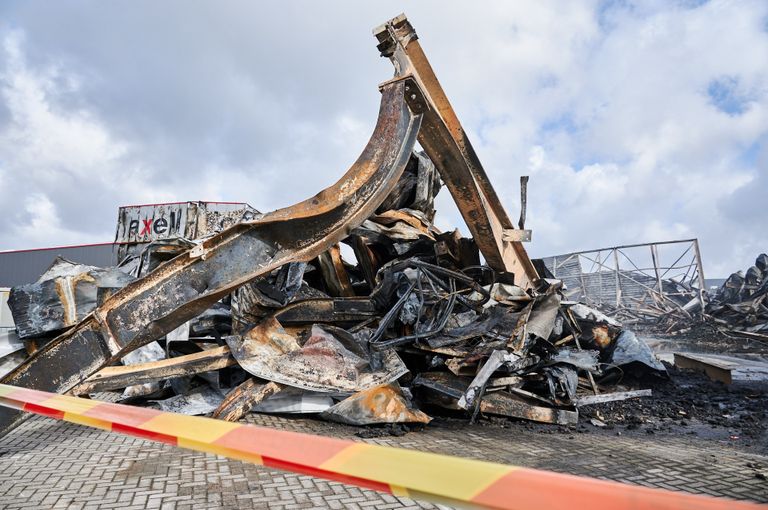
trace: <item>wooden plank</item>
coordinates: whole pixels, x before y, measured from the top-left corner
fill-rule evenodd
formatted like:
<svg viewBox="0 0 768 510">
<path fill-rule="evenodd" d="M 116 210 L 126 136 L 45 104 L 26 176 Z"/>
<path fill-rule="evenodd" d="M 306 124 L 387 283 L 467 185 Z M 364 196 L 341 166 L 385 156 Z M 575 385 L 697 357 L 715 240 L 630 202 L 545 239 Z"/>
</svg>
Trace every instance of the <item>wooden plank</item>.
<svg viewBox="0 0 768 510">
<path fill-rule="evenodd" d="M 106 367 L 94 374 L 72 390 L 72 394 L 79 395 L 101 391 L 106 391 L 118 389 L 133 385 L 159 381 L 165 379 L 216 370 L 237 364 L 231 354 L 228 346 L 223 346 L 188 355 L 135 365 Z"/>
<path fill-rule="evenodd" d="M 732 384 L 732 369 L 736 368 L 735 364 L 721 361 L 706 357 L 701 355 L 674 353 L 674 363 L 677 368 L 691 369 L 703 372 L 712 380 L 720 381 L 726 384 Z"/>
<path fill-rule="evenodd" d="M 652 389 L 645 389 L 643 390 L 636 390 L 621 392 L 606 393 L 602 394 L 585 396 L 574 399 L 574 404 L 577 406 L 581 406 L 602 403 L 625 400 L 630 398 L 647 397 L 652 396 Z"/>
<path fill-rule="evenodd" d="M 254 378 L 250 378 L 227 394 L 227 395 L 218 408 L 213 412 L 212 417 L 223 420 L 233 422 L 237 421 L 248 413 L 254 407 L 270 396 L 281 391 L 283 386 L 273 382 L 264 383 L 263 381 Z"/>
</svg>

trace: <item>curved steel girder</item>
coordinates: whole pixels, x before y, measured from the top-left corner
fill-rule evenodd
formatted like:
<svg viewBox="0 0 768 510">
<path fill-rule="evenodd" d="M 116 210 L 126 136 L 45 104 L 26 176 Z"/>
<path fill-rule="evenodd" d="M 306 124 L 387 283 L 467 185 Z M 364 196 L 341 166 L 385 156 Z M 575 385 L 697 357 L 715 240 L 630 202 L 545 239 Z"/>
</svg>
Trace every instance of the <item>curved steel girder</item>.
<svg viewBox="0 0 768 510">
<path fill-rule="evenodd" d="M 140 346 L 158 338 L 200 313 L 239 286 L 289 262 L 310 260 L 343 238 L 373 213 L 391 191 L 404 170 L 414 146 L 421 123 L 423 106 L 421 94 L 414 94 L 415 84 L 400 81 L 381 87 L 382 97 L 378 120 L 372 136 L 359 158 L 338 182 L 309 199 L 289 207 L 266 214 L 254 221 L 235 225 L 216 235 L 119 291 L 71 330 L 59 336 L 3 379 L 2 383 L 61 393 L 66 392 L 111 361 Z M 22 420 L 21 413 L 2 408 L 0 412 L 0 437 Z"/>
</svg>

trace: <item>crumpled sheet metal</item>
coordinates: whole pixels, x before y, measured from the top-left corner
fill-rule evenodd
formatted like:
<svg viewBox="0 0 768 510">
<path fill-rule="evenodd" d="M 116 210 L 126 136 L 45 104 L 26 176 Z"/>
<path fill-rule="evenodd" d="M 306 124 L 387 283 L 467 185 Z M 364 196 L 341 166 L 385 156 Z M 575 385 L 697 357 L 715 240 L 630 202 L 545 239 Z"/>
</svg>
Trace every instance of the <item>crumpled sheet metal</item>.
<svg viewBox="0 0 768 510">
<path fill-rule="evenodd" d="M 535 301 L 532 310 L 525 327 L 527 334 L 546 340 L 550 337 L 555 326 L 555 321 L 559 312 L 561 298 L 558 294 L 552 293 Z"/>
<path fill-rule="evenodd" d="M 420 239 L 428 239 L 434 241 L 435 237 L 439 232 L 434 229 L 421 212 L 408 209 L 403 209 L 396 211 L 391 211 L 375 216 L 363 222 L 361 226 L 354 230 L 351 234 L 369 238 L 378 238 L 384 241 L 414 241 Z"/>
<path fill-rule="evenodd" d="M 305 391 L 294 388 L 289 388 L 271 396 L 252 408 L 252 412 L 264 413 L 289 414 L 316 414 L 326 410 L 334 405 L 334 400 L 329 394 Z"/>
<path fill-rule="evenodd" d="M 242 368 L 256 377 L 307 390 L 330 393 L 335 392 L 353 393 L 394 381 L 409 371 L 394 350 L 389 349 L 379 354 L 381 368 L 374 369 L 366 355 L 352 338 L 342 338 L 343 330 L 326 326 L 312 326 L 310 337 L 300 346 L 295 337 L 287 333 L 276 319 L 270 317 L 241 336 L 228 336 L 226 340 L 235 358 Z"/>
<path fill-rule="evenodd" d="M 500 303 L 509 306 L 516 306 L 530 302 L 532 298 L 528 293 L 518 286 L 501 283 L 496 283 L 491 286 L 487 286 L 486 289 L 490 291 L 491 298 L 484 306 L 487 308 Z"/>
<path fill-rule="evenodd" d="M 404 395 L 400 387 L 396 383 L 378 386 L 356 393 L 321 413 L 321 417 L 332 421 L 359 426 L 394 423 L 419 423 L 426 424 L 430 422 L 431 418 L 423 412 L 413 407 L 410 402 Z"/>
<path fill-rule="evenodd" d="M 635 333 L 629 330 L 624 330 L 616 340 L 616 345 L 612 354 L 611 363 L 618 365 L 625 365 L 634 362 L 639 362 L 655 370 L 662 372 L 666 374 L 666 369 L 662 363 L 656 358 L 648 345 L 637 337 Z"/>
<path fill-rule="evenodd" d="M 621 327 L 621 323 L 605 314 L 599 311 L 589 307 L 581 303 L 569 303 L 569 310 L 573 313 L 576 318 L 581 320 L 599 323 L 604 323 L 616 327 Z"/>
<path fill-rule="evenodd" d="M 135 278 L 114 268 L 101 268 L 74 263 L 58 256 L 49 268 L 35 283 L 12 287 L 8 301 L 20 339 L 45 336 L 75 325 L 95 309 L 99 302 L 99 292 L 112 292 L 130 283 Z"/>
<path fill-rule="evenodd" d="M 166 358 L 166 354 L 163 348 L 156 342 L 152 342 L 129 353 L 122 358 L 122 363 L 127 366 L 147 363 L 154 361 L 158 361 Z M 160 390 L 160 383 L 156 382 L 151 382 L 129 386 L 123 392 L 122 398 L 128 398 L 149 395 Z"/>
<path fill-rule="evenodd" d="M 574 409 L 560 409 L 534 404 L 519 396 L 505 391 L 499 391 L 482 396 L 479 406 L 481 412 L 546 423 L 551 423 L 563 425 L 572 425 L 578 423 L 578 411 Z M 456 377 L 451 374 L 442 372 L 426 372 L 417 376 L 414 380 L 414 384 L 421 392 L 425 400 L 434 405 L 453 410 L 461 409 L 458 404 L 459 400 L 469 387 L 470 381 L 467 377 Z"/>
<path fill-rule="evenodd" d="M 599 351 L 593 350 L 577 350 L 569 348 L 562 348 L 548 359 L 548 363 L 552 364 L 561 363 L 566 363 L 583 370 L 594 371 L 598 370 L 599 360 Z"/>
<path fill-rule="evenodd" d="M 181 395 L 177 395 L 164 400 L 149 400 L 155 404 L 163 411 L 187 415 L 206 415 L 216 410 L 224 399 L 224 395 L 207 385 L 201 386 L 188 393 Z"/>
</svg>

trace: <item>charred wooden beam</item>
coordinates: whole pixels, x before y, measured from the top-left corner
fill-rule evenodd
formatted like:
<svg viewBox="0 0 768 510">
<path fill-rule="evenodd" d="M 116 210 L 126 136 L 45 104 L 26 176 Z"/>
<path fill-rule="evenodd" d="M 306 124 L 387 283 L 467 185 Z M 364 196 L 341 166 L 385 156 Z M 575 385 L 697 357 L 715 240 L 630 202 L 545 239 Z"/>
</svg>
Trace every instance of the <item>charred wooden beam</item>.
<svg viewBox="0 0 768 510">
<path fill-rule="evenodd" d="M 274 382 L 264 383 L 258 379 L 250 378 L 232 390 L 225 398 L 217 409 L 213 412 L 212 417 L 232 422 L 237 421 L 248 413 L 254 407 L 270 396 L 282 390 L 283 386 Z"/>
<path fill-rule="evenodd" d="M 193 375 L 204 372 L 228 367 L 237 364 L 231 354 L 229 347 L 223 346 L 192 354 L 145 363 L 125 366 L 113 366 L 103 368 L 75 387 L 70 393 L 77 395 L 118 389 L 133 385 L 149 383 L 180 376 Z"/>
</svg>

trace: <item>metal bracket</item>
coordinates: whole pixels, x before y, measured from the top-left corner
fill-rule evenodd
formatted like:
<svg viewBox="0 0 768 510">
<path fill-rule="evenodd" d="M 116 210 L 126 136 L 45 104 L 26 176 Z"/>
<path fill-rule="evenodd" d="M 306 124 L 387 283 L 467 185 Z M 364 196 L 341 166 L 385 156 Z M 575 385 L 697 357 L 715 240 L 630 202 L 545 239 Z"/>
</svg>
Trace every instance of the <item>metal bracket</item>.
<svg viewBox="0 0 768 510">
<path fill-rule="evenodd" d="M 504 229 L 502 235 L 502 240 L 505 242 L 530 242 L 532 238 L 532 230 L 528 229 Z"/>
</svg>

